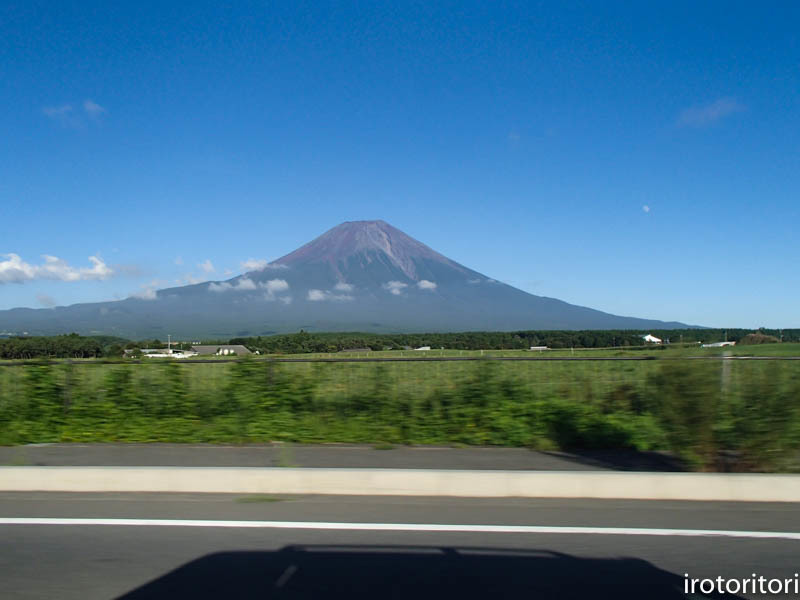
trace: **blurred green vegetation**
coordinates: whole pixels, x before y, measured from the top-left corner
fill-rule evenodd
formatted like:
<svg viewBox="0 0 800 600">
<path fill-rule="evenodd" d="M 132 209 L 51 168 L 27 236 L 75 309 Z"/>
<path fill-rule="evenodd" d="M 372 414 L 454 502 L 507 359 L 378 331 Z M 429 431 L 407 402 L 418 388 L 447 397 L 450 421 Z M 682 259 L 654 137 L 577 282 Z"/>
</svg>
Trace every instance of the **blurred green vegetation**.
<svg viewBox="0 0 800 600">
<path fill-rule="evenodd" d="M 385 363 L 283 363 L 255 359 L 190 365 L 173 360 L 110 364 L 88 362 L 27 364 L 0 368 L 0 444 L 60 442 L 342 442 L 373 444 L 381 448 L 393 444 L 445 444 L 516 446 L 543 449 L 629 449 L 672 452 L 696 470 L 760 471 L 797 471 L 800 442 L 800 361 L 676 360 L 559 362 L 555 361 L 501 362 L 497 361 Z"/>
</svg>

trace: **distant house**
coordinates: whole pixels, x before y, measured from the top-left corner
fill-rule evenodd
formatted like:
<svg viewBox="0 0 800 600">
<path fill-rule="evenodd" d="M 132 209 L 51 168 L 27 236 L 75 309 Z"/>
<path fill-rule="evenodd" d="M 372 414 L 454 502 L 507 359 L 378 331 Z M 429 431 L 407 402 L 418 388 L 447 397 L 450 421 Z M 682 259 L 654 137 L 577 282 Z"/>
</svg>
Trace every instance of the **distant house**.
<svg viewBox="0 0 800 600">
<path fill-rule="evenodd" d="M 647 343 L 661 344 L 662 343 L 662 339 L 656 337 L 650 334 L 649 334 L 642 336 L 643 341 Z"/>
<path fill-rule="evenodd" d="M 422 346 L 414 349 L 417 351 L 427 351 L 431 350 L 431 347 L 429 346 Z"/>
<path fill-rule="evenodd" d="M 198 355 L 193 351 L 176 350 L 166 349 L 159 349 L 145 348 L 138 351 L 141 352 L 142 357 L 151 358 L 173 358 L 177 359 L 188 358 Z M 136 349 L 127 349 L 123 351 L 125 357 L 132 357 L 136 351 Z"/>
<path fill-rule="evenodd" d="M 215 355 L 219 356 L 236 355 L 240 356 L 253 354 L 245 346 L 241 345 L 193 345 L 192 350 L 201 356 Z"/>
<path fill-rule="evenodd" d="M 733 341 L 722 341 L 724 342 L 719 342 L 706 344 L 702 344 L 703 349 L 704 348 L 716 348 L 729 346 L 733 346 L 737 343 Z"/>
<path fill-rule="evenodd" d="M 550 349 L 546 346 L 531 346 L 530 349 L 530 351 L 541 351 Z"/>
</svg>

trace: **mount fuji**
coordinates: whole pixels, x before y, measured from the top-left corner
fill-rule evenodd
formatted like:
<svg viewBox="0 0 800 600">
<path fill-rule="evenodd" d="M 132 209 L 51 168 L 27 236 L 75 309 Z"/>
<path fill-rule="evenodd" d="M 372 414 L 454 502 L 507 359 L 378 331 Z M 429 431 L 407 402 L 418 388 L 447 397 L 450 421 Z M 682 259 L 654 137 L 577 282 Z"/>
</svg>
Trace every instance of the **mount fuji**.
<svg viewBox="0 0 800 600">
<path fill-rule="evenodd" d="M 166 337 L 167 332 L 179 338 L 221 338 L 289 332 L 303 329 L 310 331 L 419 332 L 557 329 L 654 329 L 687 328 L 686 324 L 618 316 L 554 299 L 530 294 L 495 280 L 450 259 L 381 220 L 344 222 L 290 253 L 260 268 L 229 279 L 158 290 L 148 297 L 44 309 L 20 308 L 0 311 L 0 330 L 46 335 L 70 332 L 117 335 L 129 338 Z"/>
</svg>

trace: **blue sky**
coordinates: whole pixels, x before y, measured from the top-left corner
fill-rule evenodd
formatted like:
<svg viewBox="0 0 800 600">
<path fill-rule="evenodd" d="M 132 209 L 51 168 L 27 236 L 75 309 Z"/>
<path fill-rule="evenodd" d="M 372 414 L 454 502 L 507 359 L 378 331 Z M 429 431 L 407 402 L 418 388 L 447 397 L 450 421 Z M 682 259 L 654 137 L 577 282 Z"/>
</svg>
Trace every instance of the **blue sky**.
<svg viewBox="0 0 800 600">
<path fill-rule="evenodd" d="M 157 287 L 240 274 L 245 260 L 274 260 L 342 221 L 381 218 L 460 263 L 525 290 L 618 314 L 724 327 L 799 327 L 800 117 L 800 7 L 794 3 L 675 2 L 660 6 L 651 3 L 287 2 L 175 2 L 64 3 L 27 1 L 0 5 L 0 305 L 37 307 L 122 298 Z"/>
</svg>

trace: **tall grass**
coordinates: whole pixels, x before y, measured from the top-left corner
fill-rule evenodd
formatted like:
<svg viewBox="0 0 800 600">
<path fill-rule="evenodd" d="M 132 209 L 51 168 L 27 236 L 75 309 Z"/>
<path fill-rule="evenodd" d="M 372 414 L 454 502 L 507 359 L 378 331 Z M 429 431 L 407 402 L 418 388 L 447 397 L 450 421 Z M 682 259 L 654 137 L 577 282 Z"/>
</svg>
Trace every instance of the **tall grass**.
<svg viewBox="0 0 800 600">
<path fill-rule="evenodd" d="M 0 368 L 0 443 L 129 441 L 134 442 L 348 442 L 406 444 L 458 444 L 521 446 L 543 449 L 629 449 L 670 451 L 686 460 L 693 468 L 749 471 L 798 469 L 797 452 L 800 445 L 800 363 L 763 361 L 524 362 L 503 364 L 497 361 L 412 363 L 283 363 L 255 360 L 192 365 L 171 361 L 147 364 L 41 364 Z"/>
</svg>

